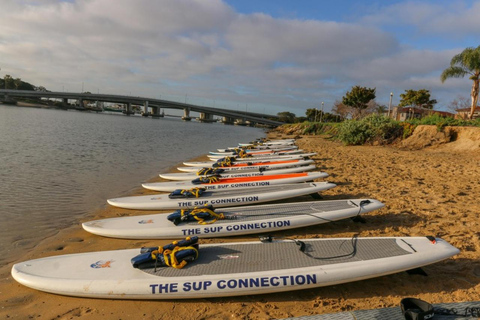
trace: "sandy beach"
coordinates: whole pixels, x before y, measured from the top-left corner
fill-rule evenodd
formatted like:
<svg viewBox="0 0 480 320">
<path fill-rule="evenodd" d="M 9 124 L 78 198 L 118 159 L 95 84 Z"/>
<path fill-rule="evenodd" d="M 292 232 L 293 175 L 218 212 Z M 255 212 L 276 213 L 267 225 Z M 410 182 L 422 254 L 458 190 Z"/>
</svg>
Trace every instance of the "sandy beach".
<svg viewBox="0 0 480 320">
<path fill-rule="evenodd" d="M 302 149 L 319 153 L 314 158 L 318 169 L 331 175 L 326 180 L 336 183 L 337 187 L 322 193 L 324 200 L 368 197 L 382 201 L 386 205 L 383 209 L 364 215 L 366 223 L 358 223 L 348 220 L 277 233 L 275 235 L 304 238 L 318 237 L 385 236 L 420 236 L 433 235 L 443 238 L 461 250 L 460 254 L 450 259 L 423 268 L 429 276 L 413 275 L 403 273 L 351 283 L 321 288 L 266 295 L 181 301 L 140 301 L 95 299 L 60 296 L 34 290 L 16 283 L 10 275 L 12 264 L 0 268 L 0 319 L 9 319 L 181 319 L 273 319 L 344 311 L 398 306 L 403 297 L 417 297 L 432 303 L 472 301 L 480 301 L 480 223 L 478 217 L 480 210 L 480 150 L 478 146 L 480 135 L 478 130 L 471 136 L 465 133 L 455 142 L 439 144 L 425 143 L 428 139 L 417 133 L 418 140 L 399 146 L 344 146 L 340 143 L 327 140 L 319 136 L 298 136 L 297 145 Z M 150 241 L 109 239 L 87 234 L 78 223 L 39 243 L 35 249 L 24 253 L 16 262 L 47 256 L 83 252 L 133 248 L 166 244 L 167 240 Z M 81 221 L 117 216 L 147 214 L 143 211 L 120 209 L 106 205 Z M 235 241 L 257 239 L 253 236 L 200 240 L 204 243 Z M 271 132 L 270 137 L 295 137 L 283 133 Z M 154 194 L 139 187 L 134 194 Z M 150 181 L 161 181 L 156 178 Z"/>
</svg>

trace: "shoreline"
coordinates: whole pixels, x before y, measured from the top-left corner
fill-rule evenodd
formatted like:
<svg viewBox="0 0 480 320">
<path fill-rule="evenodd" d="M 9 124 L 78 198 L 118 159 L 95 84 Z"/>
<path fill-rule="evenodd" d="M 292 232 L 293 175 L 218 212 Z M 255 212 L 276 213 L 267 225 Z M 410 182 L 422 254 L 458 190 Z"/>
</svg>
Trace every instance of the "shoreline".
<svg viewBox="0 0 480 320">
<path fill-rule="evenodd" d="M 68 297 L 37 291 L 16 283 L 10 275 L 11 263 L 1 268 L 0 290 L 2 294 L 0 316 L 21 319 L 32 317 L 43 319 L 73 319 L 81 317 L 112 319 L 128 318 L 145 319 L 171 318 L 194 319 L 252 319 L 278 318 L 397 306 L 403 297 L 417 297 L 430 303 L 453 302 L 480 300 L 480 234 L 480 227 L 477 217 L 480 207 L 476 198 L 480 191 L 478 157 L 460 156 L 452 152 L 440 152 L 433 150 L 407 151 L 389 147 L 368 146 L 346 147 L 317 136 L 302 136 L 297 143 L 300 148 L 319 153 L 314 158 L 318 169 L 331 174 L 326 180 L 336 183 L 337 187 L 322 193 L 325 200 L 365 197 L 377 199 L 385 204 L 385 208 L 363 215 L 368 223 L 360 224 L 347 220 L 321 225 L 276 232 L 277 236 L 305 238 L 312 237 L 350 237 L 356 234 L 363 236 L 417 236 L 438 235 L 461 250 L 460 254 L 450 259 L 425 267 L 428 277 L 403 273 L 327 287 L 264 295 L 177 301 L 167 300 L 115 300 Z M 167 244 L 170 240 L 136 240 L 105 238 L 89 234 L 78 224 L 59 231 L 56 235 L 42 241 L 33 249 L 23 254 L 18 262 L 46 256 L 82 252 L 122 249 Z M 88 214 L 80 222 L 109 217 L 144 214 L 149 212 L 116 208 L 106 205 Z M 257 239 L 256 235 L 223 238 L 201 239 L 201 243 L 245 241 Z M 137 186 L 130 195 L 151 194 L 157 193 Z M 268 137 L 289 137 L 273 131 Z M 204 155 L 191 160 L 199 161 L 207 159 Z M 161 181 L 158 176 L 148 182 Z"/>
</svg>

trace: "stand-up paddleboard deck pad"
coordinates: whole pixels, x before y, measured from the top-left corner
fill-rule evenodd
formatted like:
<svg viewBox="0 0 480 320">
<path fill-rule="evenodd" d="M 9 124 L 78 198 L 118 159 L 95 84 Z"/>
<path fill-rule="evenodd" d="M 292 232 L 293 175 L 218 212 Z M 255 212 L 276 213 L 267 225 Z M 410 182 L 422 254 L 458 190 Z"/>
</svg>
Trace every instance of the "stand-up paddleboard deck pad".
<svg viewBox="0 0 480 320">
<path fill-rule="evenodd" d="M 285 199 L 303 195 L 307 195 L 332 188 L 336 186 L 335 184 L 326 182 L 317 182 L 313 183 L 308 183 L 286 184 L 274 186 L 256 187 L 245 189 L 218 191 L 205 191 L 200 197 L 180 198 L 171 199 L 168 194 L 137 196 L 118 198 L 106 200 L 111 205 L 127 209 L 148 210 L 179 209 L 192 208 L 205 205 L 211 205 L 215 207 L 228 207 L 246 204 L 257 204 L 263 202 Z"/>
<path fill-rule="evenodd" d="M 183 222 L 176 226 L 166 218 L 170 213 L 113 218 L 86 222 L 81 225 L 87 231 L 98 235 L 117 238 L 142 239 L 176 239 L 188 236 L 209 237 L 217 237 L 270 232 L 314 225 L 344 219 L 375 210 L 384 207 L 383 203 L 373 199 L 354 199 L 350 200 L 316 201 L 265 205 L 223 208 L 215 209 L 215 213 L 223 213 L 227 219 L 218 220 L 211 224 L 200 224 L 196 222 Z"/>
<path fill-rule="evenodd" d="M 130 260 L 140 253 L 139 249 L 122 250 L 75 254 L 38 259 L 15 264 L 11 273 L 15 280 L 22 284 L 35 289 L 65 295 L 114 299 L 186 299 L 261 294 L 311 288 L 338 284 L 381 276 L 416 268 L 443 260 L 456 254 L 460 251 L 443 240 L 424 237 L 382 238 L 302 239 L 305 248 L 304 252 L 299 250 L 299 245 L 291 240 L 277 241 L 270 243 L 252 242 L 200 245 L 198 259 L 187 264 L 183 269 L 166 268 L 156 268 L 140 270 L 132 267 Z"/>
</svg>

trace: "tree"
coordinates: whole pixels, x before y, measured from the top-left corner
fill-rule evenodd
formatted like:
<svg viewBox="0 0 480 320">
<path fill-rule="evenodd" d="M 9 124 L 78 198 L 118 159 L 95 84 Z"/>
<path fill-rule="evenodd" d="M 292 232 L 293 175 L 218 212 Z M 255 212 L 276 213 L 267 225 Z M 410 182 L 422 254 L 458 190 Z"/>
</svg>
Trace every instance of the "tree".
<svg viewBox="0 0 480 320">
<path fill-rule="evenodd" d="M 11 88 L 13 88 L 13 86 L 11 85 L 13 81 L 13 78 L 9 75 L 5 75 L 4 78 L 4 88 L 7 89 L 10 87 Z"/>
<path fill-rule="evenodd" d="M 448 107 L 449 110 L 455 113 L 457 110 L 461 109 L 465 109 L 470 107 L 470 99 L 464 96 L 458 95 L 450 104 Z"/>
<path fill-rule="evenodd" d="M 345 119 L 351 116 L 352 108 L 349 108 L 351 107 L 345 105 L 339 101 L 336 101 L 332 110 L 333 113 L 339 116 L 343 119 Z"/>
<path fill-rule="evenodd" d="M 433 105 L 437 103 L 437 100 L 433 99 L 430 99 L 430 94 L 429 90 L 425 89 L 416 90 L 410 89 L 404 91 L 406 92 L 400 95 L 401 99 L 399 105 L 399 106 L 403 107 L 408 106 L 414 106 L 421 107 L 429 109 L 433 109 Z"/>
<path fill-rule="evenodd" d="M 376 113 L 380 115 L 385 114 L 387 111 L 387 107 L 383 105 L 376 105 L 375 112 Z"/>
<path fill-rule="evenodd" d="M 369 88 L 357 86 L 353 86 L 351 91 L 346 93 L 346 94 L 342 99 L 342 103 L 347 106 L 352 107 L 354 111 L 352 115 L 354 118 L 358 118 L 362 114 L 362 110 L 366 109 L 369 105 L 367 104 L 372 100 L 374 100 L 376 96 L 375 92 L 377 88 Z"/>
<path fill-rule="evenodd" d="M 471 109 L 469 117 L 471 119 L 473 119 L 473 115 L 475 111 L 477 104 L 479 92 L 480 72 L 480 45 L 476 48 L 470 47 L 465 49 L 461 53 L 456 55 L 451 59 L 450 66 L 442 72 L 441 77 L 442 84 L 447 78 L 463 78 L 466 74 L 470 75 L 469 79 L 473 81 L 471 92 Z"/>
<path fill-rule="evenodd" d="M 314 108 L 311 108 L 306 110 L 306 116 L 308 120 L 308 121 L 312 122 L 316 122 L 315 121 L 320 118 L 319 117 L 320 111 Z"/>
<path fill-rule="evenodd" d="M 15 80 L 14 78 L 14 83 L 16 90 L 19 90 L 19 88 L 22 84 L 23 82 L 20 78 L 16 78 Z"/>
<path fill-rule="evenodd" d="M 279 121 L 287 123 L 294 123 L 296 115 L 290 112 L 284 111 L 286 112 L 280 112 L 277 114 L 279 118 Z"/>
</svg>

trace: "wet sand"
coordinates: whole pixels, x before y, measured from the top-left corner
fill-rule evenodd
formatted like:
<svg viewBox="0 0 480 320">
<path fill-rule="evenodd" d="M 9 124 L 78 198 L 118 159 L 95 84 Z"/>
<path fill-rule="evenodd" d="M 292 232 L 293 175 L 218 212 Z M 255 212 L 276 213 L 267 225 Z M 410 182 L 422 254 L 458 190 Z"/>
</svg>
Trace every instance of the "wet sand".
<svg viewBox="0 0 480 320">
<path fill-rule="evenodd" d="M 349 219 L 333 223 L 276 233 L 277 236 L 318 237 L 385 236 L 416 236 L 435 235 L 443 238 L 461 250 L 460 254 L 450 259 L 423 268 L 429 277 L 403 273 L 351 283 L 321 288 L 265 295 L 180 301 L 138 301 L 94 299 L 59 296 L 30 289 L 15 282 L 10 275 L 11 264 L 0 268 L 0 319 L 74 319 L 78 318 L 95 319 L 267 319 L 397 306 L 403 297 L 417 297 L 432 303 L 471 301 L 480 300 L 480 225 L 478 217 L 480 210 L 480 152 L 476 151 L 462 151 L 439 148 L 408 151 L 392 147 L 367 146 L 349 147 L 314 136 L 302 136 L 297 143 L 304 150 L 318 152 L 315 158 L 318 169 L 331 174 L 327 180 L 336 183 L 337 187 L 322 193 L 325 200 L 368 197 L 378 199 L 386 204 L 385 208 L 365 215 L 366 223 L 355 223 Z M 88 234 L 77 224 L 40 243 L 16 262 L 47 256 L 83 252 L 122 249 L 165 244 L 167 240 L 150 241 L 109 239 Z M 115 216 L 146 214 L 144 211 L 120 209 L 106 205 L 81 221 Z M 256 239 L 252 236 L 201 240 L 203 242 L 223 242 Z M 154 194 L 139 187 L 134 194 Z"/>
</svg>

